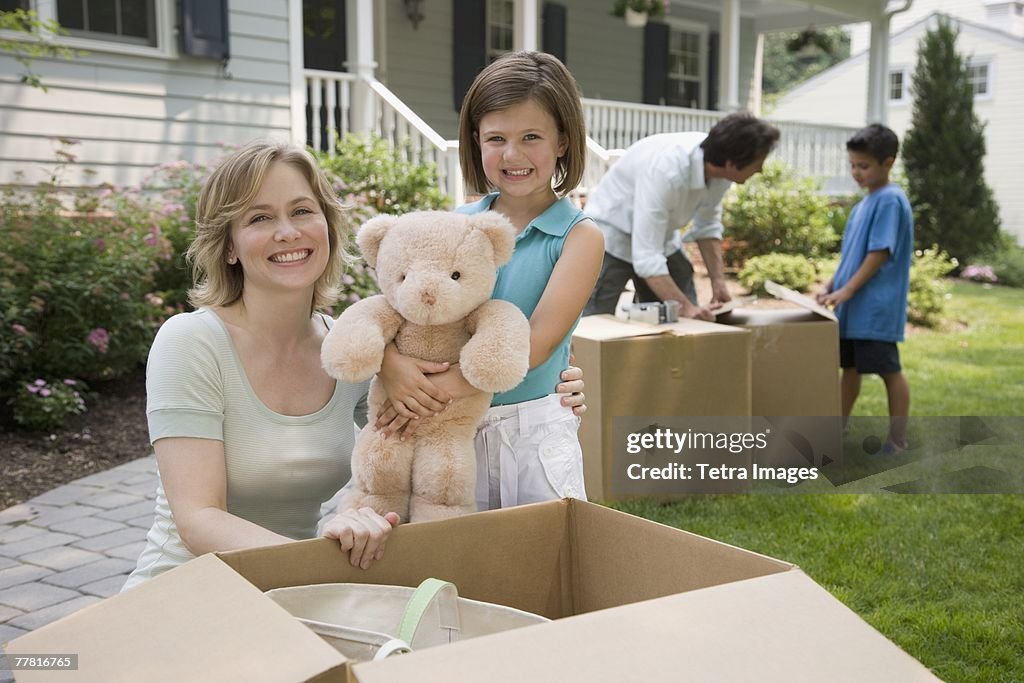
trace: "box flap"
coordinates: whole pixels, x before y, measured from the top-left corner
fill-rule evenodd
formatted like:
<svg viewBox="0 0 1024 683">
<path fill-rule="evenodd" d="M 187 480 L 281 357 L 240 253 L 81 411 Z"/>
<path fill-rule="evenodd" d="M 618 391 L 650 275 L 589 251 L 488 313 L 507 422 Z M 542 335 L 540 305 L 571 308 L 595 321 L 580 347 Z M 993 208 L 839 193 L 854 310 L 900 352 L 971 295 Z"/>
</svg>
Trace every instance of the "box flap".
<svg viewBox="0 0 1024 683">
<path fill-rule="evenodd" d="M 78 672 L 55 674 L 51 671 L 18 671 L 18 683 L 55 680 L 142 683 L 149 681 L 193 681 L 219 683 L 229 680 L 291 682 L 318 680 L 344 680 L 346 659 L 212 554 L 205 555 L 145 583 L 11 641 L 6 648 L 7 654 L 78 653 Z"/>
<path fill-rule="evenodd" d="M 602 314 L 582 317 L 572 335 L 599 341 L 666 334 L 670 331 L 663 325 L 654 325 L 633 321 L 623 321 L 612 315 Z"/>
<path fill-rule="evenodd" d="M 748 295 L 734 298 L 723 304 L 718 308 L 712 311 L 716 317 L 732 311 L 736 309 L 754 304 L 757 302 L 757 295 Z"/>
<path fill-rule="evenodd" d="M 711 322 L 693 319 L 681 319 L 676 322 L 659 325 L 659 327 L 668 329 L 673 334 L 677 336 L 703 335 L 726 334 L 734 335 L 738 332 L 744 332 L 734 327 Z"/>
<path fill-rule="evenodd" d="M 516 683 L 535 680 L 570 681 L 750 681 L 788 683 L 801 682 L 908 683 L 939 680 L 928 669 L 906 654 L 799 570 L 794 570 L 587 614 L 380 661 L 353 665 L 352 672 L 359 683 L 450 681 L 455 670 L 460 680 Z"/>
<path fill-rule="evenodd" d="M 791 302 L 816 313 L 821 316 L 830 320 L 837 321 L 836 315 L 829 309 L 819 304 L 813 299 L 809 297 L 777 283 L 767 280 L 764 286 L 766 291 L 777 298 Z"/>
</svg>

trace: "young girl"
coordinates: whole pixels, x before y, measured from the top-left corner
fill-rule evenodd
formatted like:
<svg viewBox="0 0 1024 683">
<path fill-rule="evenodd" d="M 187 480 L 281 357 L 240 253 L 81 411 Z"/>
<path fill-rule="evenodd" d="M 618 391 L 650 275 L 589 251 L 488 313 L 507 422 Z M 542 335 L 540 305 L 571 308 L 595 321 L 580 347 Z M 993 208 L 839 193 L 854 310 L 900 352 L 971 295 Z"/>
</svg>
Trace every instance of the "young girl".
<svg viewBox="0 0 1024 683">
<path fill-rule="evenodd" d="M 530 372 L 517 388 L 494 396 L 492 406 L 477 432 L 477 503 L 482 510 L 567 497 L 585 498 L 581 451 L 576 432 L 579 420 L 554 391 L 568 364 L 571 335 L 597 280 L 603 257 L 603 237 L 597 225 L 564 197 L 581 179 L 585 161 L 585 125 L 575 80 L 559 60 L 545 53 L 517 52 L 501 57 L 479 73 L 464 99 L 459 122 L 461 168 L 470 191 L 487 195 L 458 209 L 462 214 L 494 210 L 508 217 L 519 231 L 512 260 L 500 269 L 493 297 L 516 303 L 531 322 Z M 454 367 L 439 374 L 423 374 L 445 369 L 402 356 L 390 348 L 380 376 L 395 412 L 405 416 L 432 416 L 451 397 L 474 391 Z"/>
</svg>

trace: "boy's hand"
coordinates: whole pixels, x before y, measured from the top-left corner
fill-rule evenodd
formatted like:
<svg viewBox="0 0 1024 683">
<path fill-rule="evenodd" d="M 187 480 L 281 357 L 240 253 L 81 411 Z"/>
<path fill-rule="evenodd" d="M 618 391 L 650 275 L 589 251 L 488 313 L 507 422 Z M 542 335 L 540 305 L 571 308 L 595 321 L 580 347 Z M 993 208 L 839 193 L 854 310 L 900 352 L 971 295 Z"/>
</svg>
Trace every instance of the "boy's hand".
<svg viewBox="0 0 1024 683">
<path fill-rule="evenodd" d="M 818 302 L 823 305 L 835 307 L 843 303 L 852 297 L 852 293 L 847 290 L 848 289 L 844 287 L 834 291 L 821 294 L 816 297 Z"/>
</svg>

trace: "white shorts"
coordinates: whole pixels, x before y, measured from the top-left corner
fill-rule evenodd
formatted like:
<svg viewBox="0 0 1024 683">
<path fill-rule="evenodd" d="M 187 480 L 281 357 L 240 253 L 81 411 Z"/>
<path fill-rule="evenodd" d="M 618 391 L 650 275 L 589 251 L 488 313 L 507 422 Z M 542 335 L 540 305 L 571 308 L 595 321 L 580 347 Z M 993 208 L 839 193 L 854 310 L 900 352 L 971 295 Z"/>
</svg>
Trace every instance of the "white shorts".
<svg viewBox="0 0 1024 683">
<path fill-rule="evenodd" d="M 559 394 L 550 395 L 522 403 L 490 408 L 479 425 L 475 439 L 477 466 L 477 480 L 476 495 L 478 510 L 495 509 L 568 497 L 586 500 L 584 487 L 582 453 L 577 434 L 579 420 L 568 407 L 561 406 Z"/>
</svg>

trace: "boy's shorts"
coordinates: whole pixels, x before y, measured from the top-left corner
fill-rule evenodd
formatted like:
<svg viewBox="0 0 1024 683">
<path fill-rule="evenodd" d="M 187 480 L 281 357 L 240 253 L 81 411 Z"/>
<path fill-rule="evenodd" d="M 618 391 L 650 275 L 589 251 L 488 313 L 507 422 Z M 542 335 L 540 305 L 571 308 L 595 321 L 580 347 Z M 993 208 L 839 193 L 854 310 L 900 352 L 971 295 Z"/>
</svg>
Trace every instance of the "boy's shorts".
<svg viewBox="0 0 1024 683">
<path fill-rule="evenodd" d="M 860 374 L 877 374 L 881 375 L 897 373 L 902 371 L 897 343 L 872 340 L 840 339 L 840 367 L 845 368 L 855 368 Z"/>
</svg>

